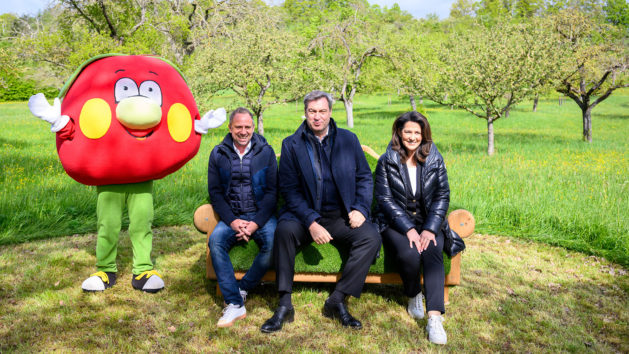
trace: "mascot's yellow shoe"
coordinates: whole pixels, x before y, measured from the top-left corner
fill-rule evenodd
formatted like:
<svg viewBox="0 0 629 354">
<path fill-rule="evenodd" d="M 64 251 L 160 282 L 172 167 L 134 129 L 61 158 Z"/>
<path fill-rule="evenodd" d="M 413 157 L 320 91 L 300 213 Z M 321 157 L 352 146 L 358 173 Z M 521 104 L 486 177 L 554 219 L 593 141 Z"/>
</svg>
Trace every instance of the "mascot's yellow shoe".
<svg viewBox="0 0 629 354">
<path fill-rule="evenodd" d="M 160 274 L 154 270 L 152 270 L 143 272 L 138 275 L 133 274 L 132 281 L 132 285 L 134 289 L 139 290 L 150 293 L 155 293 L 163 289 L 165 285 L 162 279 Z"/>
<path fill-rule="evenodd" d="M 100 292 L 115 285 L 116 281 L 116 272 L 106 272 L 100 271 L 90 275 L 90 277 L 83 282 L 82 287 L 83 291 L 88 292 Z"/>
</svg>

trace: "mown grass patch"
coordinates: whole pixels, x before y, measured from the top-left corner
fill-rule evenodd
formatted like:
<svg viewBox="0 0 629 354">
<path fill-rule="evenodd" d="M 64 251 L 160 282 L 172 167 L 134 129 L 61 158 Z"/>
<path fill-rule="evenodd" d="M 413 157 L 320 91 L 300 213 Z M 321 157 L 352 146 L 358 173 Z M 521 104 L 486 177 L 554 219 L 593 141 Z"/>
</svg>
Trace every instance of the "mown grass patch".
<svg viewBox="0 0 629 354">
<path fill-rule="evenodd" d="M 496 122 L 496 156 L 486 156 L 486 122 L 463 112 L 425 101 L 424 106 L 431 122 L 434 139 L 446 161 L 451 187 L 451 209 L 466 208 L 475 215 L 478 232 L 523 237 L 598 255 L 629 267 L 629 168 L 627 132 L 629 128 L 629 90 L 616 92 L 593 111 L 594 140 L 590 145 L 581 141 L 581 116 L 577 106 L 566 100 L 560 106 L 555 96 L 541 101 L 536 113 L 529 102 L 513 109 L 510 117 Z M 0 245 L 95 231 L 95 188 L 81 185 L 66 176 L 56 155 L 54 137 L 47 124 L 31 116 L 25 103 L 0 104 L 0 163 L 3 167 L 0 173 Z M 221 141 L 228 128 L 224 126 L 204 136 L 198 155 L 179 171 L 155 183 L 155 226 L 187 224 L 197 207 L 207 201 L 207 158 L 212 147 Z M 390 139 L 391 125 L 395 117 L 410 108 L 406 97 L 384 95 L 357 96 L 354 131 L 363 143 L 382 153 Z M 265 114 L 265 135 L 276 151 L 280 152 L 281 140 L 293 132 L 302 120 L 303 111 L 299 102 L 272 106 Z M 343 106 L 336 103 L 333 115 L 342 128 L 345 124 Z M 219 103 L 233 105 L 231 97 L 225 96 L 203 106 L 216 107 Z"/>
<path fill-rule="evenodd" d="M 0 247 L 0 352 L 50 351 L 165 352 L 199 351 L 288 352 L 304 351 L 331 352 L 547 352 L 567 351 L 629 352 L 629 276 L 625 269 L 602 259 L 535 242 L 497 236 L 474 235 L 466 240 L 468 248 L 463 255 L 461 285 L 451 290 L 445 325 L 449 344 L 443 348 L 430 345 L 425 335 L 426 320 L 414 321 L 406 313 L 406 299 L 399 285 L 367 285 L 360 299 L 349 299 L 349 309 L 365 324 L 362 331 L 346 329 L 321 315 L 322 304 L 333 289 L 330 284 L 296 284 L 293 298 L 297 319 L 277 334 L 269 335 L 260 332 L 259 328 L 272 314 L 277 302 L 274 284 L 264 284 L 249 295 L 247 302 L 248 317 L 227 329 L 217 329 L 216 323 L 221 314 L 222 299 L 216 295 L 216 283 L 205 279 L 204 236 L 190 226 L 155 228 L 154 256 L 157 268 L 164 276 L 167 288 L 154 296 L 131 289 L 131 245 L 125 232 L 122 236 L 119 251 L 119 276 L 117 285 L 101 294 L 82 293 L 79 285 L 93 271 L 96 236 L 92 234 L 54 238 Z"/>
</svg>

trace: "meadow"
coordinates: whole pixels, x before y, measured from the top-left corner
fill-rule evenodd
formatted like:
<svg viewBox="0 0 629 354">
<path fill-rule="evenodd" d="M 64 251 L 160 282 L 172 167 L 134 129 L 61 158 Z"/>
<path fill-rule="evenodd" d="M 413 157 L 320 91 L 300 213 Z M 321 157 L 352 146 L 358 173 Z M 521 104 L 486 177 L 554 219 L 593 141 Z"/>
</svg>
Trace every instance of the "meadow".
<svg viewBox="0 0 629 354">
<path fill-rule="evenodd" d="M 486 122 L 463 112 L 426 101 L 424 108 L 431 123 L 434 140 L 446 161 L 451 189 L 451 210 L 465 208 L 473 213 L 477 222 L 476 232 L 525 238 L 605 257 L 626 267 L 629 263 L 629 162 L 627 133 L 629 129 L 629 89 L 616 93 L 593 111 L 594 140 L 590 145 L 581 141 L 581 119 L 578 107 L 566 99 L 560 106 L 556 96 L 541 100 L 537 112 L 532 112 L 532 104 L 523 104 L 512 110 L 510 117 L 496 122 L 496 155 L 486 156 Z M 61 236 L 87 233 L 95 231 L 96 187 L 80 185 L 65 174 L 56 154 L 54 134 L 50 132 L 48 124 L 31 116 L 25 103 L 1 103 L 0 111 L 0 245 Z M 155 227 L 190 224 L 193 211 L 207 200 L 207 160 L 212 147 L 221 141 L 227 130 L 226 124 L 204 136 L 198 154 L 179 171 L 155 183 Z M 410 109 L 407 98 L 384 94 L 357 97 L 355 112 L 355 131 L 362 143 L 382 154 L 388 142 L 393 118 Z M 264 113 L 265 136 L 276 151 L 280 151 L 282 139 L 292 133 L 300 123 L 303 111 L 299 102 L 272 106 Z M 202 105 L 207 108 L 222 105 L 234 108 L 234 97 L 224 95 Z M 345 116 L 342 104 L 336 103 L 333 116 L 341 127 L 345 126 Z"/>
<path fill-rule="evenodd" d="M 350 312 L 363 322 L 364 328 L 359 331 L 344 328 L 321 315 L 323 303 L 333 289 L 329 284 L 298 283 L 294 286 L 293 301 L 296 310 L 295 321 L 276 334 L 262 334 L 258 328 L 272 315 L 277 303 L 275 284 L 267 283 L 255 289 L 247 298 L 247 317 L 229 328 L 216 328 L 216 322 L 221 315 L 223 299 L 216 294 L 216 282 L 205 279 L 205 236 L 191 226 L 155 227 L 154 249 L 155 265 L 164 277 L 166 288 L 158 294 L 144 294 L 131 288 L 132 251 L 126 232 L 122 235 L 119 249 L 117 285 L 99 294 L 82 293 L 80 283 L 94 271 L 96 234 L 60 237 L 2 246 L 0 256 L 0 353 L 47 352 L 247 352 L 273 353 L 296 352 L 342 353 L 433 352 L 517 352 L 538 353 L 574 352 L 629 353 L 629 276 L 626 269 L 600 258 L 533 241 L 497 236 L 476 234 L 466 239 L 467 249 L 462 256 L 462 284 L 450 290 L 450 304 L 446 306 L 444 326 L 448 336 L 448 344 L 442 347 L 429 344 L 425 332 L 426 320 L 415 321 L 406 314 L 406 299 L 400 285 L 366 285 L 360 299 L 350 298 L 349 303 Z"/>
<path fill-rule="evenodd" d="M 594 111 L 594 143 L 582 143 L 580 116 L 576 106 L 566 101 L 560 106 L 555 96 L 542 101 L 534 114 L 530 105 L 520 105 L 509 118 L 496 122 L 496 156 L 486 156 L 485 121 L 426 101 L 426 109 L 437 145 L 446 160 L 452 192 L 451 209 L 466 208 L 477 218 L 476 234 L 466 239 L 468 249 L 463 253 L 461 285 L 452 289 L 444 318 L 449 344 L 442 348 L 428 343 L 425 333 L 426 320 L 414 321 L 406 313 L 406 301 L 400 285 L 367 285 L 360 299 L 349 299 L 349 308 L 365 324 L 362 331 L 346 329 L 320 315 L 323 302 L 333 288 L 324 284 L 297 284 L 294 289 L 295 321 L 273 336 L 260 333 L 259 326 L 272 315 L 277 302 L 274 283 L 267 283 L 254 290 L 247 299 L 248 316 L 229 329 L 216 328 L 223 300 L 216 292 L 216 282 L 205 279 L 205 236 L 191 226 L 194 209 L 207 201 L 206 166 L 210 149 L 226 134 L 227 126 L 211 132 L 204 138 L 198 155 L 179 171 L 155 183 L 154 263 L 164 277 L 166 289 L 152 296 L 130 288 L 132 253 L 126 231 L 122 232 L 118 256 L 118 284 L 100 295 L 83 293 L 79 284 L 95 270 L 95 189 L 70 180 L 59 163 L 48 125 L 29 115 L 25 103 L 0 103 L 0 334 L 0 352 L 68 351 L 87 352 L 342 352 L 629 352 L 629 257 L 627 132 L 629 127 L 629 90 L 610 98 Z M 387 95 L 358 96 L 355 130 L 362 142 L 381 154 L 389 141 L 391 123 L 397 115 L 409 109 L 405 99 Z M 265 115 L 265 135 L 278 152 L 283 138 L 294 131 L 303 112 L 296 103 L 272 107 Z M 206 106 L 233 105 L 231 96 L 224 96 Z M 342 105 L 336 104 L 334 117 L 344 126 Z"/>
</svg>

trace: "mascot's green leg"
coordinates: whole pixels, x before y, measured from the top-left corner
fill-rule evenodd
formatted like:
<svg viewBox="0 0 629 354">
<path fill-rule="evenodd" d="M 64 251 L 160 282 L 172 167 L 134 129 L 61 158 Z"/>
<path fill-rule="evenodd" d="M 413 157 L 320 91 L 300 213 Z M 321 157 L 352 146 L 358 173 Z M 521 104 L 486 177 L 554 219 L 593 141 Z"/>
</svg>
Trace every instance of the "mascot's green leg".
<svg viewBox="0 0 629 354">
<path fill-rule="evenodd" d="M 115 185 L 97 186 L 97 236 L 96 255 L 97 261 L 96 265 L 98 270 L 82 283 L 82 290 L 89 292 L 100 292 L 115 285 L 117 269 L 116 261 L 118 240 L 121 227 L 122 212 L 125 204 L 125 193 L 120 191 L 120 186 Z"/>
<path fill-rule="evenodd" d="M 153 208 L 152 181 L 129 185 L 127 197 L 127 202 L 130 222 L 129 229 L 129 234 L 133 249 L 133 270 L 132 285 L 135 289 L 150 293 L 155 293 L 164 288 L 164 283 L 160 274 L 153 270 L 153 264 L 150 257 L 152 249 L 152 240 L 153 236 L 151 227 L 154 213 Z"/>
<path fill-rule="evenodd" d="M 117 272 L 116 262 L 118 241 L 121 224 L 122 213 L 125 202 L 125 194 L 121 192 L 119 185 L 106 185 L 104 186 L 97 186 L 97 243 L 96 247 L 97 269 L 104 272 Z"/>
<path fill-rule="evenodd" d="M 82 287 L 86 291 L 101 291 L 115 284 L 117 268 L 116 264 L 117 248 L 123 208 L 127 204 L 129 215 L 129 235 L 133 250 L 133 271 L 132 284 L 134 288 L 147 292 L 156 292 L 164 288 L 164 283 L 159 274 L 153 270 L 153 264 L 151 260 L 152 242 L 153 201 L 152 192 L 153 181 L 141 182 L 143 183 L 97 186 L 98 198 L 97 207 L 98 229 L 98 236 L 96 249 L 97 265 L 99 272 L 94 274 L 84 282 Z"/>
<path fill-rule="evenodd" d="M 129 234 L 133 249 L 133 268 L 132 273 L 136 275 L 153 269 L 153 264 L 150 257 L 152 249 L 152 244 L 153 236 L 151 228 L 154 214 L 152 190 L 153 182 L 149 181 L 131 185 L 127 185 L 134 187 L 133 192 L 129 191 L 127 200 L 130 224 L 129 225 Z"/>
</svg>

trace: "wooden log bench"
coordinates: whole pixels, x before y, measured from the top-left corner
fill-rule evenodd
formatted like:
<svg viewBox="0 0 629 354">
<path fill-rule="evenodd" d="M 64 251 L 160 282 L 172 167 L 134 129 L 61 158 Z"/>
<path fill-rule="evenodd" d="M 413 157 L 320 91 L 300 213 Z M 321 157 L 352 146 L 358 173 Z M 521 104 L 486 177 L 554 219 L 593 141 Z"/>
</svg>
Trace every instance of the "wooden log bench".
<svg viewBox="0 0 629 354">
<path fill-rule="evenodd" d="M 342 269 L 347 258 L 347 251 L 330 244 L 317 245 L 315 242 L 302 248 L 296 255 L 294 282 L 315 282 L 336 283 L 340 278 Z M 402 284 L 401 277 L 397 274 L 394 256 L 388 255 L 382 246 L 379 256 L 371 267 L 365 282 L 375 284 Z M 240 280 L 246 273 L 258 251 L 258 245 L 252 241 L 247 243 L 243 242 L 237 243 L 229 253 L 235 272 L 236 279 Z M 194 214 L 194 225 L 201 232 L 207 234 L 206 243 L 219 220 L 218 214 L 213 210 L 211 204 L 204 204 L 197 209 Z M 474 233 L 475 221 L 471 213 L 463 209 L 459 209 L 451 212 L 448 216 L 449 226 L 462 237 L 466 237 Z M 444 302 L 449 304 L 449 288 L 460 284 L 461 253 L 450 259 L 444 255 L 444 263 L 446 274 L 444 292 Z M 211 260 L 209 247 L 206 247 L 206 277 L 216 281 L 216 276 Z M 362 146 L 373 172 L 378 156 L 369 147 Z M 262 281 L 275 282 L 275 270 L 270 270 L 263 276 Z"/>
</svg>

